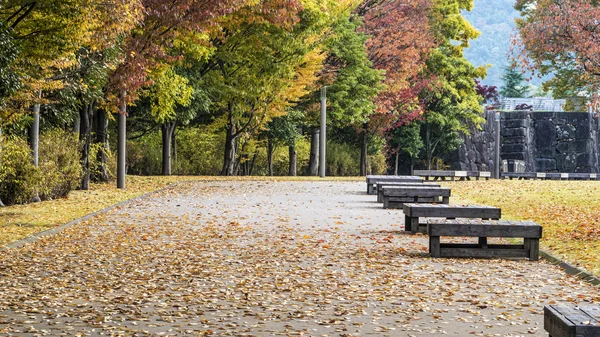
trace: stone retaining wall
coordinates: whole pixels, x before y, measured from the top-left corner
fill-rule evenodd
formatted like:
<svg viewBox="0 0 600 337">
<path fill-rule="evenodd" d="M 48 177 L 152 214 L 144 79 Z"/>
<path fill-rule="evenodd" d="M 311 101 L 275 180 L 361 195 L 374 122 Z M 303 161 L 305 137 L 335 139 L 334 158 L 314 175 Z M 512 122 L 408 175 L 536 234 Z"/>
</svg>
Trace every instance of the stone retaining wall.
<svg viewBox="0 0 600 337">
<path fill-rule="evenodd" d="M 600 147 L 598 133 L 599 129 L 598 118 L 589 113 L 569 112 L 543 112 L 516 111 L 512 112 L 501 112 L 501 158 L 510 162 L 521 161 L 525 164 L 525 171 L 534 172 L 569 172 L 600 173 L 598 155 Z M 493 171 L 495 126 L 494 117 L 495 111 L 486 111 L 485 116 L 487 121 L 483 126 L 483 131 L 473 130 L 470 136 L 465 136 L 463 145 L 448 159 L 451 169 L 460 170 L 476 170 Z"/>
</svg>

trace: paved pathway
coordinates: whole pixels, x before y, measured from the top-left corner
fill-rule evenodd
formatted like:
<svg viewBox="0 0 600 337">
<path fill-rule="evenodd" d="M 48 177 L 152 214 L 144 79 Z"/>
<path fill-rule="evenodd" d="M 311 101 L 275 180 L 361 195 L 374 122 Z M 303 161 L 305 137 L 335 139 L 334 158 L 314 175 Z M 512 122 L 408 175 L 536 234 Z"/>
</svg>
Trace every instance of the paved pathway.
<svg viewBox="0 0 600 337">
<path fill-rule="evenodd" d="M 40 241 L 23 249 L 4 252 L 0 259 L 0 336 L 173 336 L 442 336 L 548 336 L 543 330 L 543 305 L 566 302 L 581 303 L 600 302 L 598 289 L 563 274 L 559 269 L 542 261 L 506 260 L 432 259 L 427 256 L 426 236 L 404 234 L 400 210 L 385 210 L 364 192 L 366 184 L 355 182 L 212 182 L 182 184 L 67 229 L 60 234 Z"/>
</svg>

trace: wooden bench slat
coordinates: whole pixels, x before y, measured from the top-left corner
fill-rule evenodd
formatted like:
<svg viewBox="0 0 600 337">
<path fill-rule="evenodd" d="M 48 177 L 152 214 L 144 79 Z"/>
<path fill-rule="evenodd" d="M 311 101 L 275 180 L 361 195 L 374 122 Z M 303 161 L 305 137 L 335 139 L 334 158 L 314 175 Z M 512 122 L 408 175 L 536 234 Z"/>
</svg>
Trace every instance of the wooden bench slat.
<svg viewBox="0 0 600 337">
<path fill-rule="evenodd" d="M 432 257 L 483 257 L 487 258 L 506 257 L 526 257 L 532 260 L 539 260 L 539 240 L 542 236 L 542 226 L 532 221 L 482 220 L 465 219 L 453 220 L 427 219 L 427 232 L 429 236 L 429 249 Z M 440 242 L 441 236 L 474 237 L 479 237 L 479 244 L 475 246 L 468 244 L 449 244 Z M 486 239 L 490 237 L 496 237 L 523 238 L 523 245 L 488 245 Z"/>
<path fill-rule="evenodd" d="M 552 305 L 548 306 L 544 306 L 544 329 L 553 337 L 587 337 L 600 336 L 600 306 L 586 306 L 580 307 L 560 305 Z"/>
<path fill-rule="evenodd" d="M 440 257 L 455 258 L 509 258 L 513 257 L 528 258 L 530 253 L 522 247 L 506 248 L 510 245 L 505 245 L 501 248 L 497 247 L 490 247 L 484 250 L 478 247 L 468 248 L 470 247 L 453 248 L 445 247 L 443 243 L 441 247 Z"/>
</svg>

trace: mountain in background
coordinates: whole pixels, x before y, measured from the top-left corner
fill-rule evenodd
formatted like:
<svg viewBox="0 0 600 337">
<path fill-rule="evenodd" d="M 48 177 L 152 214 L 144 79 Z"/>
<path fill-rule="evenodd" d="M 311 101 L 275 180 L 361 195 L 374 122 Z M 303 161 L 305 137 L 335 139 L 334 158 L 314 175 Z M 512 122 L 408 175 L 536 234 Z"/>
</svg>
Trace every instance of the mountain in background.
<svg viewBox="0 0 600 337">
<path fill-rule="evenodd" d="M 499 89 L 502 85 L 502 76 L 504 67 L 509 64 L 508 57 L 509 48 L 512 37 L 516 34 L 515 20 L 520 15 L 513 7 L 515 0 L 474 0 L 474 7 L 471 12 L 465 11 L 462 15 L 482 33 L 476 40 L 471 41 L 470 48 L 464 50 L 465 57 L 475 66 L 486 65 L 492 65 L 488 70 L 488 76 L 482 82 L 488 85 L 496 85 Z M 530 84 L 541 87 L 542 80 L 534 76 Z M 530 73 L 525 73 L 526 77 L 530 77 Z"/>
</svg>

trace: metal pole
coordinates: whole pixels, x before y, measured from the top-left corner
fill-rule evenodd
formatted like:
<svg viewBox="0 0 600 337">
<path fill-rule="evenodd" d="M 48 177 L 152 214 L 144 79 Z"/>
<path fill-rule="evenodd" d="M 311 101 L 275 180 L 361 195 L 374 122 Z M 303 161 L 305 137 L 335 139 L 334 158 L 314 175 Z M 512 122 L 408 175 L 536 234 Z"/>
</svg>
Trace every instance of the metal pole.
<svg viewBox="0 0 600 337">
<path fill-rule="evenodd" d="M 501 167 L 500 158 L 500 132 L 501 134 L 500 125 L 500 113 L 496 111 L 495 116 L 495 127 L 496 131 L 495 144 L 495 159 L 494 176 L 496 179 L 500 179 L 500 165 Z"/>
<path fill-rule="evenodd" d="M 320 147 L 319 145 L 320 155 L 319 161 L 320 167 L 320 177 L 323 178 L 326 176 L 326 169 L 325 171 L 326 163 L 326 86 L 321 89 L 321 104 L 320 127 Z"/>
<path fill-rule="evenodd" d="M 121 189 L 125 189 L 126 160 L 126 107 L 125 96 L 126 92 L 123 90 L 120 95 L 121 102 L 119 107 L 118 126 L 118 146 L 117 153 L 118 151 L 117 166 L 117 188 Z"/>
</svg>

